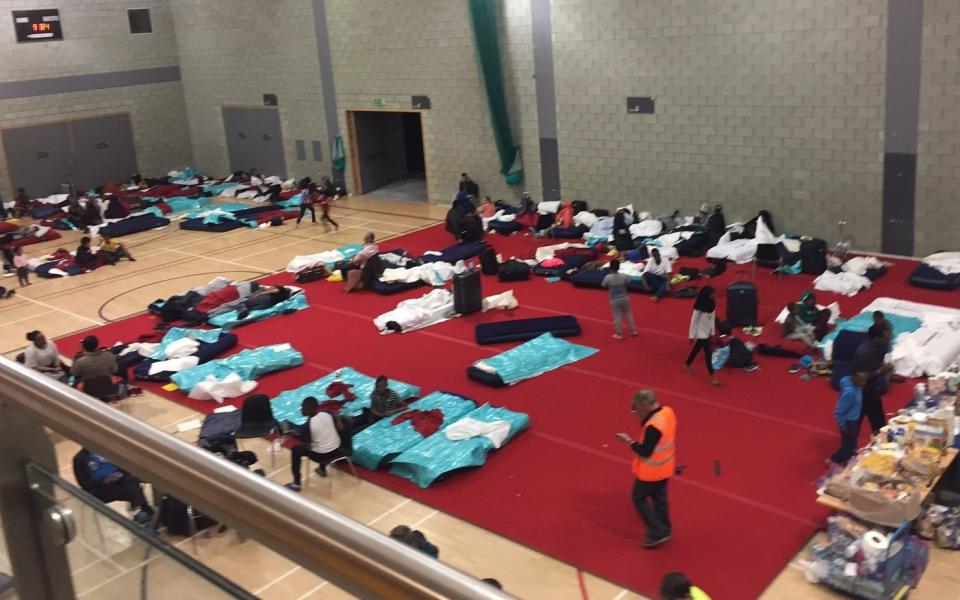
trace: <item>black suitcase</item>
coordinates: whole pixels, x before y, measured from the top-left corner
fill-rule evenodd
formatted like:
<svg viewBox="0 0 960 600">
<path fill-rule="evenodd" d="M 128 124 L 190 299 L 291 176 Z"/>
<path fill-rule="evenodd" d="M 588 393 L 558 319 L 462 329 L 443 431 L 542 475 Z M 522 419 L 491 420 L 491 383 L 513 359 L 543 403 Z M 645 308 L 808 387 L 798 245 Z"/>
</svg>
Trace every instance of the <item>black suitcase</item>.
<svg viewBox="0 0 960 600">
<path fill-rule="evenodd" d="M 801 241 L 800 251 L 801 263 L 801 271 L 806 274 L 815 275 L 821 275 L 827 268 L 827 257 L 826 259 L 827 246 L 824 240 L 815 238 Z"/>
<path fill-rule="evenodd" d="M 524 281 L 529 279 L 531 271 L 530 266 L 523 262 L 515 260 L 509 260 L 501 265 L 500 265 L 497 273 L 499 281 L 503 282 Z"/>
<path fill-rule="evenodd" d="M 497 253 L 493 248 L 487 247 L 479 254 L 479 258 L 481 265 L 482 273 L 485 275 L 492 275 L 497 274 L 499 267 L 499 263 L 497 259 Z"/>
<path fill-rule="evenodd" d="M 482 307 L 481 277 L 479 272 L 475 270 L 471 270 L 454 276 L 453 283 L 454 308 L 456 312 L 462 315 L 467 315 L 480 311 Z"/>
<path fill-rule="evenodd" d="M 317 267 L 309 268 L 299 272 L 295 277 L 296 282 L 301 283 L 306 283 L 325 279 L 330 276 L 330 271 L 327 270 L 325 266 L 319 266 Z"/>
<path fill-rule="evenodd" d="M 757 324 L 758 308 L 759 304 L 757 288 L 752 282 L 738 281 L 727 286 L 727 320 L 731 326 L 745 326 Z"/>
</svg>

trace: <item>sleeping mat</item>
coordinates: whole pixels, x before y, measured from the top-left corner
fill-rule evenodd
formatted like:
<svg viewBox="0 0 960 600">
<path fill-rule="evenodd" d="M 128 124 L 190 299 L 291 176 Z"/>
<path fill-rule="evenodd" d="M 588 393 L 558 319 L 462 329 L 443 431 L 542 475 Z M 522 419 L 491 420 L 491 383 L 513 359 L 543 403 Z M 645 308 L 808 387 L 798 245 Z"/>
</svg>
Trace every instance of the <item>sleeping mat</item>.
<svg viewBox="0 0 960 600">
<path fill-rule="evenodd" d="M 374 471 L 389 462 L 393 457 L 423 441 L 425 437 L 415 429 L 412 420 L 406 419 L 394 425 L 394 420 L 401 415 L 413 415 L 417 411 L 427 412 L 438 409 L 442 414 L 442 427 L 476 409 L 476 405 L 473 401 L 458 395 L 442 392 L 432 392 L 423 398 L 410 404 L 406 411 L 380 420 L 354 435 L 352 461 Z"/>
<path fill-rule="evenodd" d="M 596 353 L 597 349 L 571 343 L 555 337 L 548 332 L 534 339 L 500 354 L 478 361 L 468 368 L 468 374 L 470 378 L 485 384 L 497 386 L 495 382 L 499 381 L 501 385 L 508 385 L 537 376 L 560 367 L 588 357 Z"/>
<path fill-rule="evenodd" d="M 267 319 L 277 315 L 302 310 L 308 307 L 306 296 L 303 292 L 299 292 L 288 299 L 269 308 L 251 311 L 243 318 L 239 318 L 239 313 L 235 310 L 217 315 L 208 319 L 208 324 L 228 330 L 246 324 Z"/>
<path fill-rule="evenodd" d="M 838 320 L 835 328 L 823 337 L 819 345 L 822 353 L 827 358 L 832 358 L 832 343 L 842 331 L 866 332 L 873 324 L 872 312 L 862 312 L 847 320 Z M 920 328 L 923 323 L 919 318 L 891 313 L 886 313 L 886 318 L 892 324 L 891 345 L 900 334 L 913 332 Z"/>
<path fill-rule="evenodd" d="M 340 412 L 343 416 L 355 417 L 361 415 L 364 409 L 370 406 L 370 393 L 374 390 L 375 378 L 359 372 L 350 367 L 342 367 L 336 371 L 293 390 L 284 391 L 271 400 L 274 416 L 279 421 L 286 420 L 296 424 L 303 424 L 305 420 L 300 411 L 302 402 L 305 398 L 312 396 L 318 399 L 321 404 L 329 400 L 335 400 L 343 403 Z M 387 384 L 403 401 L 420 395 L 420 387 L 390 379 Z M 329 390 L 337 393 L 332 397 L 328 395 L 328 388 L 335 383 L 341 383 L 348 387 L 346 395 L 339 389 Z"/>
<path fill-rule="evenodd" d="M 214 360 L 175 374 L 170 378 L 183 392 L 190 392 L 195 387 L 211 377 L 222 383 L 229 376 L 234 375 L 247 382 L 253 381 L 271 372 L 303 365 L 303 355 L 289 344 L 279 344 L 246 350 L 226 358 Z"/>
<path fill-rule="evenodd" d="M 202 331 L 203 335 L 195 338 L 199 343 L 197 350 L 191 356 L 198 358 L 198 365 L 209 362 L 234 347 L 238 342 L 237 335 L 230 333 L 223 332 L 217 328 L 216 330 Z M 156 363 L 168 359 L 164 353 L 155 352 L 151 357 L 139 363 L 134 370 L 134 377 L 137 379 L 158 382 L 169 382 L 175 371 L 164 371 L 150 374 L 151 367 Z M 168 334 L 182 328 L 172 328 Z M 206 335 L 210 332 L 215 332 L 214 336 Z M 165 337 L 161 345 L 168 341 Z M 199 332 L 200 330 L 185 330 Z"/>
<path fill-rule="evenodd" d="M 102 227 L 98 231 L 99 236 L 106 235 L 113 238 L 132 234 L 147 230 L 166 226 L 170 224 L 170 220 L 164 217 L 149 213 L 125 218 Z"/>
<path fill-rule="evenodd" d="M 509 442 L 515 435 L 529 426 L 529 415 L 502 408 L 494 408 L 488 404 L 484 404 L 423 441 L 402 453 L 392 460 L 392 473 L 410 480 L 421 488 L 426 488 L 439 478 L 465 468 L 482 466 L 485 462 L 487 454 Z M 448 432 L 454 427 L 466 420 L 471 420 L 476 424 L 505 423 L 510 430 L 488 436 L 478 435 L 464 439 L 449 439 Z"/>
</svg>

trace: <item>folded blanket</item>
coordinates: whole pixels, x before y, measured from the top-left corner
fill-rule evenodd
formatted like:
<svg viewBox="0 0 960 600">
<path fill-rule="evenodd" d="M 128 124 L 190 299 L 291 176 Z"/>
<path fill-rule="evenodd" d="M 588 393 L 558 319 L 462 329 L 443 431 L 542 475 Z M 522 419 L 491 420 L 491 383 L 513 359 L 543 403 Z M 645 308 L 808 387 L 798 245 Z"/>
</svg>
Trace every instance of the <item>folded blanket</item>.
<svg viewBox="0 0 960 600">
<path fill-rule="evenodd" d="M 509 385 L 519 381 L 537 376 L 565 365 L 588 357 L 596 353 L 597 349 L 571 343 L 555 337 L 548 332 L 534 339 L 500 354 L 477 362 L 473 366 L 484 371 L 497 374 L 504 383 Z"/>
<path fill-rule="evenodd" d="M 271 372 L 297 366 L 303 364 L 303 355 L 289 344 L 279 344 L 246 350 L 226 358 L 214 360 L 180 372 L 173 375 L 170 380 L 194 399 L 211 399 L 220 402 L 225 398 L 234 397 L 250 391 L 256 386 L 255 380 L 262 376 Z M 193 390 L 197 386 L 201 387 L 195 394 Z"/>
</svg>

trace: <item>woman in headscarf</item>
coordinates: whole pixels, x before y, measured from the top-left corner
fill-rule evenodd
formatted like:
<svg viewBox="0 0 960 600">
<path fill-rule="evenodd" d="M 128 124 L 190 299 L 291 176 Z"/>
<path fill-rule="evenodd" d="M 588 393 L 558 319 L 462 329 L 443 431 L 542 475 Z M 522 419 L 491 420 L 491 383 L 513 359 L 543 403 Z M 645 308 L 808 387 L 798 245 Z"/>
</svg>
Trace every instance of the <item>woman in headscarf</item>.
<svg viewBox="0 0 960 600">
<path fill-rule="evenodd" d="M 615 248 L 620 252 L 625 252 L 634 248 L 632 237 L 629 231 L 629 226 L 632 220 L 629 220 L 629 211 L 625 208 L 620 208 L 615 213 L 613 219 L 613 235 Z"/>
<path fill-rule="evenodd" d="M 719 381 L 715 375 L 712 363 L 712 354 L 711 339 L 716 331 L 716 320 L 715 316 L 716 306 L 714 298 L 714 288 L 710 286 L 704 286 L 699 292 L 695 302 L 690 324 L 688 337 L 690 342 L 693 346 L 687 358 L 684 369 L 688 372 L 699 351 L 703 350 L 706 365 L 713 385 L 719 385 Z"/>
<path fill-rule="evenodd" d="M 814 334 L 817 340 L 821 340 L 825 336 L 829 329 L 829 323 L 831 315 L 829 309 L 822 309 L 818 308 L 815 296 L 813 292 L 808 290 L 799 298 L 796 317 L 801 323 L 813 326 Z"/>
</svg>

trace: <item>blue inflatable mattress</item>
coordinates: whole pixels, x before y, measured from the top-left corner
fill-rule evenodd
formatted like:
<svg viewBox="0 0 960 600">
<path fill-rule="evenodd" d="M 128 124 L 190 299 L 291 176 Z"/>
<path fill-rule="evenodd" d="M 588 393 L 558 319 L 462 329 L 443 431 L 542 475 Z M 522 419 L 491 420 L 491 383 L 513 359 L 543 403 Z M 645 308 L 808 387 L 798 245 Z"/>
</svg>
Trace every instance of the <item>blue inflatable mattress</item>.
<svg viewBox="0 0 960 600">
<path fill-rule="evenodd" d="M 576 317 L 564 316 L 524 319 L 478 324 L 475 329 L 476 343 L 481 344 L 490 344 L 529 340 L 548 332 L 557 337 L 566 337 L 578 335 L 582 332 Z"/>
<path fill-rule="evenodd" d="M 485 243 L 481 242 L 469 242 L 465 243 L 460 243 L 446 248 L 438 254 L 430 254 L 420 257 L 419 262 L 422 263 L 436 262 L 440 261 L 455 264 L 456 262 L 477 256 L 487 247 Z"/>
<path fill-rule="evenodd" d="M 605 269 L 599 269 L 595 270 L 578 271 L 569 278 L 570 282 L 576 287 L 591 288 L 602 288 L 602 281 L 609 271 Z M 632 292 L 643 293 L 650 293 L 650 290 L 638 279 L 632 277 L 630 281 L 627 285 L 627 289 Z"/>
<path fill-rule="evenodd" d="M 382 295 L 390 295 L 417 288 L 426 284 L 422 281 L 406 282 L 385 282 L 378 280 L 372 284 L 371 290 Z"/>
<path fill-rule="evenodd" d="M 236 346 L 238 339 L 236 335 L 231 333 L 220 333 L 218 338 L 214 342 L 199 341 L 199 347 L 194 355 L 199 359 L 199 364 L 204 364 L 216 358 Z M 134 377 L 137 379 L 158 382 L 169 382 L 173 372 L 160 372 L 150 375 L 150 367 L 159 360 L 151 358 L 138 363 L 134 371 Z"/>
<path fill-rule="evenodd" d="M 924 263 L 920 263 L 917 267 L 911 274 L 908 279 L 909 284 L 916 287 L 946 291 L 951 291 L 960 287 L 960 273 L 951 275 L 945 274 L 938 270 Z"/>
<path fill-rule="evenodd" d="M 397 455 L 423 441 L 424 437 L 413 427 L 411 421 L 407 420 L 394 425 L 393 421 L 399 415 L 391 415 L 376 422 L 354 436 L 352 461 L 372 470 L 385 467 L 388 462 Z M 471 400 L 458 395 L 444 392 L 432 392 L 423 398 L 410 404 L 405 412 L 416 410 L 425 411 L 438 410 L 442 412 L 443 425 L 447 425 L 476 409 L 476 404 Z"/>
<path fill-rule="evenodd" d="M 123 219 L 105 226 L 99 229 L 99 234 L 111 237 L 119 237 L 151 229 L 162 227 L 171 224 L 169 219 L 152 214 L 144 214 Z"/>
<path fill-rule="evenodd" d="M 490 452 L 508 443 L 520 432 L 529 427 L 529 419 L 528 415 L 485 404 L 475 410 L 466 414 L 463 418 L 449 425 L 393 459 L 391 473 L 408 479 L 420 487 L 424 489 L 439 479 L 465 469 L 482 466 Z M 465 418 L 482 424 L 499 423 L 510 429 L 500 434 L 480 435 L 463 439 L 450 439 L 447 435 L 448 430 L 452 431 Z"/>
</svg>

